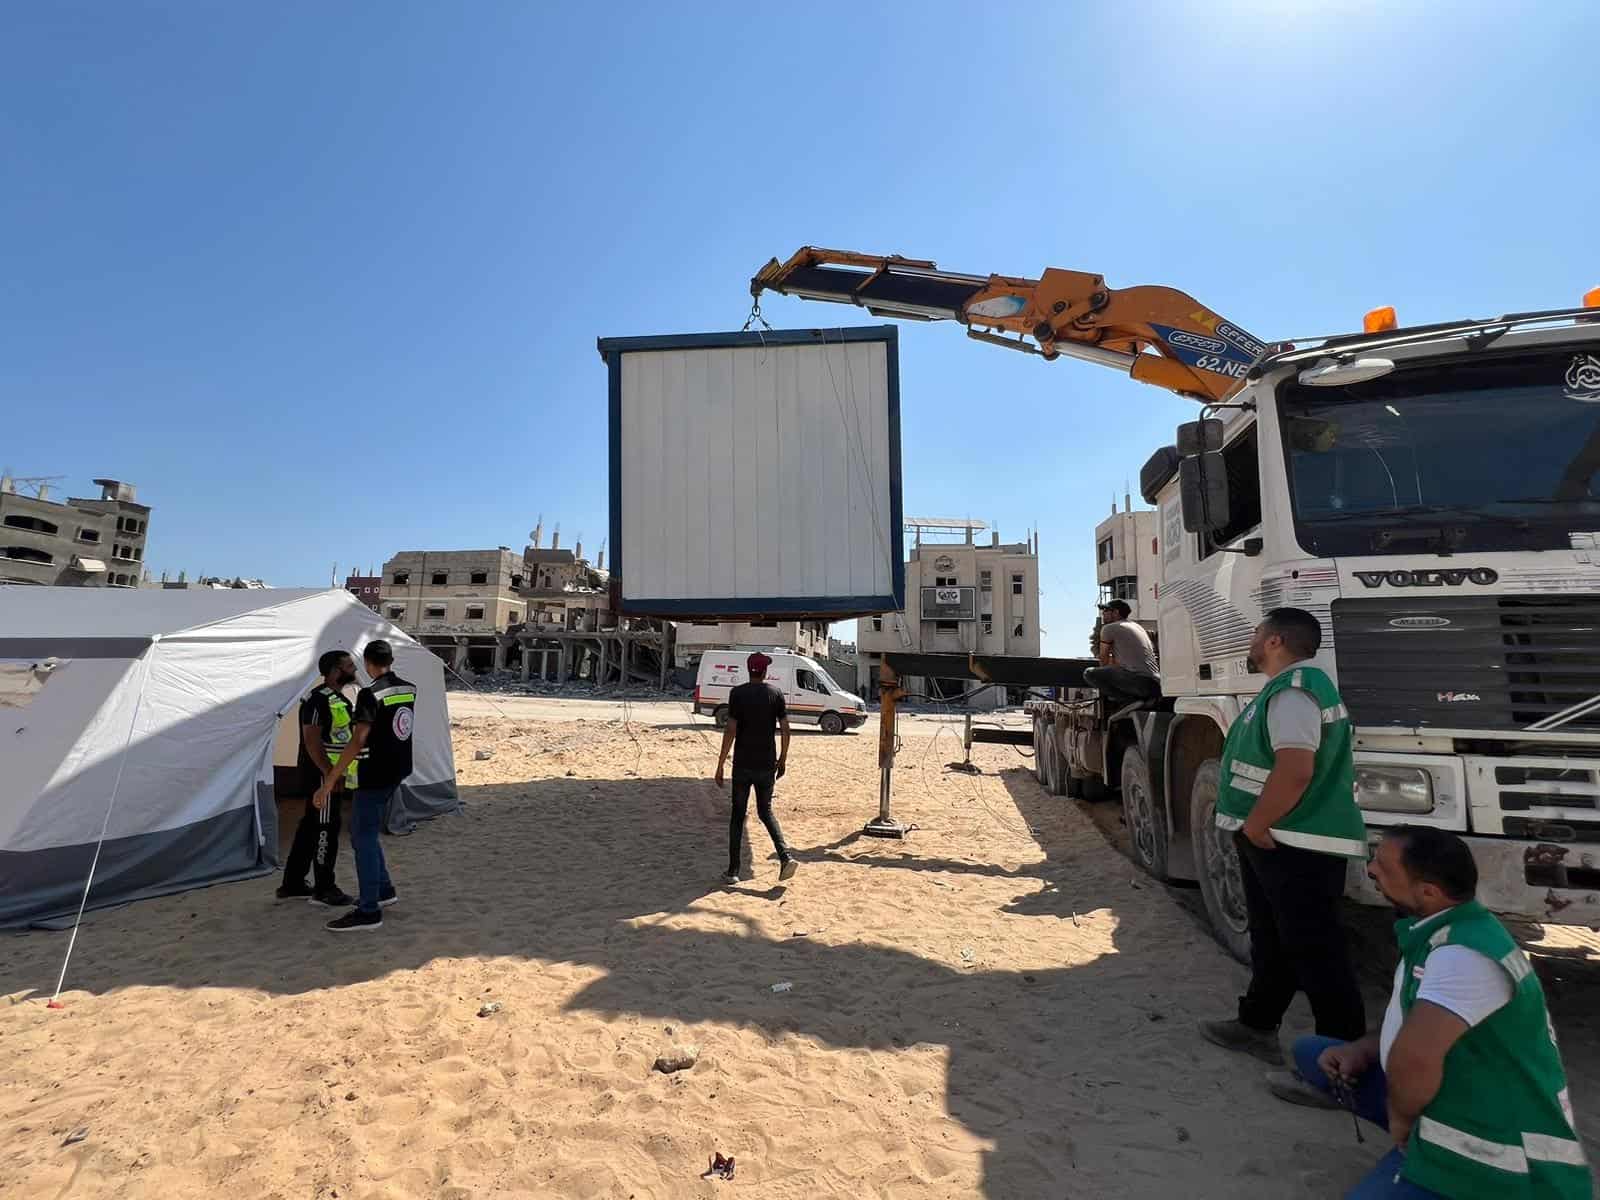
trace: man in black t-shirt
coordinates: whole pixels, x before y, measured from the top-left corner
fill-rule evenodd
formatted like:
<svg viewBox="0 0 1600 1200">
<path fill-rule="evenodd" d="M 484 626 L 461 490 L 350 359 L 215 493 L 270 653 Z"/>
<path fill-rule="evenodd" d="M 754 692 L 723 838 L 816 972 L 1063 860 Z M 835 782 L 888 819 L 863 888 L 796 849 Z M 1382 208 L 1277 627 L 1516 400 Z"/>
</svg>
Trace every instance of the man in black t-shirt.
<svg viewBox="0 0 1600 1200">
<path fill-rule="evenodd" d="M 784 696 L 764 680 L 772 659 L 757 651 L 747 659 L 749 682 L 731 689 L 728 705 L 728 716 L 714 780 L 719 788 L 724 784 L 724 766 L 731 748 L 733 752 L 732 808 L 729 839 L 729 869 L 723 880 L 730 884 L 739 882 L 743 839 L 751 790 L 756 793 L 758 814 L 770 834 L 780 862 L 780 880 L 791 879 L 798 865 L 790 855 L 771 805 L 776 780 L 784 775 L 791 736 Z M 775 750 L 774 738 L 781 729 L 781 750 Z"/>
<path fill-rule="evenodd" d="M 381 908 L 397 902 L 379 838 L 390 802 L 397 787 L 412 772 L 412 740 L 416 687 L 392 673 L 394 654 L 389 642 L 377 640 L 368 643 L 363 652 L 364 665 L 373 682 L 358 693 L 353 719 L 354 735 L 350 744 L 331 769 L 314 799 L 318 809 L 328 803 L 335 779 L 354 762 L 356 774 L 352 813 L 351 839 L 359 883 L 359 897 L 356 908 L 325 926 L 332 932 L 348 932 L 379 928 L 382 924 Z"/>
<path fill-rule="evenodd" d="M 306 796 L 316 793 L 336 756 L 352 736 L 350 706 L 343 690 L 357 678 L 354 660 L 346 651 L 332 649 L 321 656 L 317 665 L 324 678 L 300 703 L 298 721 L 300 732 L 297 765 Z M 308 803 L 299 823 L 286 861 L 283 881 L 275 893 L 279 900 L 302 898 L 331 909 L 347 907 L 354 901 L 336 885 L 335 872 L 345 780 L 340 778 L 327 804 L 320 808 Z M 306 885 L 307 867 L 313 869 L 314 887 Z"/>
</svg>

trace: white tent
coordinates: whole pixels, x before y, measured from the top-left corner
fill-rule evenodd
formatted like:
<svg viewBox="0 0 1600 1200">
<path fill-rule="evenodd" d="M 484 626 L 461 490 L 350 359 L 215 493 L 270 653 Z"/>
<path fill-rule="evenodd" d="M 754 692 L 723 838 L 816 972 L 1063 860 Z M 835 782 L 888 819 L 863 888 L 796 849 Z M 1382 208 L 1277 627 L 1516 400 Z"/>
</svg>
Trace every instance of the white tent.
<svg viewBox="0 0 1600 1200">
<path fill-rule="evenodd" d="M 278 862 L 273 756 L 282 721 L 294 722 L 299 700 L 317 680 L 316 659 L 329 648 L 359 652 L 369 640 L 384 638 L 395 647 L 395 672 L 418 685 L 413 774 L 397 793 L 387 818 L 391 833 L 410 829 L 418 819 L 459 808 L 442 666 L 437 657 L 342 590 L 134 590 L 0 586 L 0 927 L 52 921 L 75 914 L 93 863 L 92 908 L 270 872 Z"/>
</svg>

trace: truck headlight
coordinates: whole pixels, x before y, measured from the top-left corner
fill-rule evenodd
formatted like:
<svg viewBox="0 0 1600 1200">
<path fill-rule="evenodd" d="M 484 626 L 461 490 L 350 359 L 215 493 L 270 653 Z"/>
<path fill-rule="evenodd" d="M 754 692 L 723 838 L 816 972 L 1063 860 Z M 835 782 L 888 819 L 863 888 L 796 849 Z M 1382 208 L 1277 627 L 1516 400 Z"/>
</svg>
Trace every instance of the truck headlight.
<svg viewBox="0 0 1600 1200">
<path fill-rule="evenodd" d="M 1358 762 L 1355 766 L 1355 795 L 1359 807 L 1370 810 L 1397 813 L 1424 814 L 1433 811 L 1434 799 L 1431 777 L 1425 769 L 1412 766 L 1363 764 Z"/>
</svg>

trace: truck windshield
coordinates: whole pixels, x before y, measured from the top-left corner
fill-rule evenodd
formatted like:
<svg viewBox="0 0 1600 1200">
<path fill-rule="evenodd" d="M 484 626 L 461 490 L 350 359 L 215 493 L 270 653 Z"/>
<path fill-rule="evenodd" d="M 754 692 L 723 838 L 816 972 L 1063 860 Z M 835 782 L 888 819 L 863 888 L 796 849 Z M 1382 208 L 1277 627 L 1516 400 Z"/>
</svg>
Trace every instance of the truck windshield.
<svg viewBox="0 0 1600 1200">
<path fill-rule="evenodd" d="M 1486 352 L 1399 370 L 1379 379 L 1337 388 L 1305 387 L 1292 379 L 1280 388 L 1280 409 L 1298 539 L 1305 549 L 1320 556 L 1415 553 L 1420 550 L 1568 548 L 1570 531 L 1600 528 L 1600 349 L 1598 344 L 1506 354 Z"/>
</svg>

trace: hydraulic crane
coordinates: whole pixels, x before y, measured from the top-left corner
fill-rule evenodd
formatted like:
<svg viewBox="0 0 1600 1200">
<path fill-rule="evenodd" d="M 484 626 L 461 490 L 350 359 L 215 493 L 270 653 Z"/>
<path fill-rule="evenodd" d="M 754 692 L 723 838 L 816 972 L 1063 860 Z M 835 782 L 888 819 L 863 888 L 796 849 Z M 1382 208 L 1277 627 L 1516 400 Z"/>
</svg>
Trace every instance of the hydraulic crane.
<svg viewBox="0 0 1600 1200">
<path fill-rule="evenodd" d="M 1136 379 L 1206 402 L 1224 401 L 1241 386 L 1250 367 L 1266 353 L 1266 345 L 1181 291 L 1156 285 L 1111 290 L 1100 275 L 1048 267 L 1038 279 L 997 275 L 981 276 L 942 271 L 932 261 L 805 247 L 783 262 L 773 259 L 750 281 L 756 303 L 767 290 L 814 300 L 857 304 L 874 315 L 913 320 L 956 320 L 968 327 L 968 337 L 1052 359 L 1068 356 L 1114 368 Z"/>
</svg>

